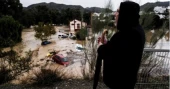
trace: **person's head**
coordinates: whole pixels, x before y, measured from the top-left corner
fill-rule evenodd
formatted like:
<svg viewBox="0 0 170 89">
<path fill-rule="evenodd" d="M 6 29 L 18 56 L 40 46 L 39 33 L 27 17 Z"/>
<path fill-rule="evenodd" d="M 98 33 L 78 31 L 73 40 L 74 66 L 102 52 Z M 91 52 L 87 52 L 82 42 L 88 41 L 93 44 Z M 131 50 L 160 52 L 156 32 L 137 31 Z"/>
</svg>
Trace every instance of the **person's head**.
<svg viewBox="0 0 170 89">
<path fill-rule="evenodd" d="M 139 4 L 136 3 L 131 1 L 124 1 L 126 2 L 121 2 L 120 6 L 116 13 L 115 14 L 116 25 L 118 30 L 126 30 L 126 28 L 131 28 L 136 26 L 139 25 L 139 19 L 140 15 L 139 14 L 140 8 Z"/>
</svg>

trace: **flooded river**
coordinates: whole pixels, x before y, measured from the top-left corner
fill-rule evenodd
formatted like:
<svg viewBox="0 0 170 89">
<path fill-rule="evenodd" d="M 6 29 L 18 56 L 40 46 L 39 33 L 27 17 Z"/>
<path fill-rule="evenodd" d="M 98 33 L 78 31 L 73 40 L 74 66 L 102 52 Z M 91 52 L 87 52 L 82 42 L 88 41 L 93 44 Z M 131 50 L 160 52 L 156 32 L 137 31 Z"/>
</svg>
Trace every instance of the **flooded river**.
<svg viewBox="0 0 170 89">
<path fill-rule="evenodd" d="M 57 32 L 55 35 L 51 36 L 50 42 L 51 41 L 52 43 L 50 44 L 45 46 L 41 46 L 41 41 L 35 38 L 34 36 L 35 32 L 34 33 L 33 29 L 24 29 L 22 33 L 22 42 L 17 44 L 18 45 L 14 46 L 14 50 L 18 52 L 20 56 L 21 55 L 24 56 L 26 51 L 32 50 L 31 51 L 37 50 L 36 51 L 38 56 L 33 58 L 35 64 L 46 56 L 48 52 L 54 50 L 59 51 L 59 54 L 63 54 L 64 56 L 69 58 L 73 60 L 72 61 L 71 65 L 66 68 L 66 70 L 70 70 L 68 72 L 68 74 L 73 74 L 73 76 L 82 76 L 81 73 L 81 64 L 82 60 L 84 60 L 83 52 L 79 52 L 77 51 L 75 46 L 78 42 L 78 44 L 83 44 L 84 42 L 73 40 L 72 40 L 68 38 L 62 39 L 58 38 L 58 34 L 61 34 L 58 31 L 58 29 L 62 29 L 61 27 L 59 28 L 55 27 L 55 28 Z M 156 49 L 170 49 L 170 41 L 167 41 L 166 37 L 163 37 L 161 40 L 160 39 L 156 45 Z M 9 48 L 5 48 L 4 51 L 10 50 L 9 49 Z M 76 54 L 71 54 L 71 53 L 75 53 Z M 75 56 L 78 55 L 80 56 Z M 57 63 L 56 65 L 58 65 Z M 170 58 L 170 55 L 169 56 Z"/>
</svg>

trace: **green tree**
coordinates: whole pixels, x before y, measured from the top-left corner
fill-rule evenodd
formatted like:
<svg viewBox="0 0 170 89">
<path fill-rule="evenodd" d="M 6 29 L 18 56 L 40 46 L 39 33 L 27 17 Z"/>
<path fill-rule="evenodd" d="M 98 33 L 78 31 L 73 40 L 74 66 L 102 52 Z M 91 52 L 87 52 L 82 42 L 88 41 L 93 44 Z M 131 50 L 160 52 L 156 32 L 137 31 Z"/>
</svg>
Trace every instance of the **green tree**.
<svg viewBox="0 0 170 89">
<path fill-rule="evenodd" d="M 169 24 L 168 26 L 169 20 L 165 18 L 163 18 L 161 19 L 157 14 L 153 13 L 149 14 L 150 13 L 146 13 L 140 16 L 140 21 L 139 19 L 140 23 L 145 30 L 159 29 L 162 28 L 163 25 L 165 24 L 164 28 L 167 28 L 165 29 L 169 28 Z"/>
<path fill-rule="evenodd" d="M 60 22 L 60 20 L 59 20 L 61 16 L 58 10 L 50 10 L 49 12 L 52 23 L 57 24 L 61 23 Z"/>
<path fill-rule="evenodd" d="M 81 40 L 85 40 L 85 39 L 87 36 L 87 29 L 85 28 L 83 28 L 79 30 L 76 34 L 77 39 Z"/>
<path fill-rule="evenodd" d="M 36 9 L 36 17 L 35 15 L 36 19 L 36 23 L 41 22 L 47 23 L 51 23 L 50 12 L 50 10 L 45 6 L 37 6 Z"/>
<path fill-rule="evenodd" d="M 24 27 L 28 28 L 32 25 L 34 25 L 36 20 L 34 15 L 29 11 L 25 10 L 24 10 L 23 9 L 22 16 L 19 21 L 20 21 L 20 22 Z"/>
<path fill-rule="evenodd" d="M 20 0 L 0 0 L 0 16 L 5 15 L 10 15 L 16 20 L 18 20 L 20 18 L 21 14 L 23 8 L 21 2 L 20 4 Z"/>
<path fill-rule="evenodd" d="M 144 10 L 146 13 L 151 12 L 153 12 L 155 6 L 148 6 L 144 8 Z"/>
<path fill-rule="evenodd" d="M 81 21 L 81 13 L 80 9 L 72 9 L 72 15 L 73 19 L 76 19 Z"/>
<path fill-rule="evenodd" d="M 1 42 L 0 47 L 6 47 L 14 45 L 16 43 L 20 42 L 22 40 L 21 35 L 22 29 L 22 25 L 18 23 L 20 22 L 14 20 L 11 16 L 2 16 L 4 17 L 0 18 L 0 44 Z"/>
<path fill-rule="evenodd" d="M 93 33 L 98 33 L 102 31 L 104 29 L 105 25 L 104 21 L 102 21 L 99 19 L 97 18 L 99 17 L 93 17 L 92 20 L 92 29 Z"/>
<path fill-rule="evenodd" d="M 91 12 L 84 12 L 83 17 L 84 22 L 86 22 L 89 26 L 91 17 Z"/>
<path fill-rule="evenodd" d="M 75 19 L 80 20 L 81 20 L 81 14 L 80 9 L 74 9 L 66 8 L 68 9 L 61 10 L 61 16 L 62 14 L 61 19 L 62 20 L 61 23 L 69 25 L 68 24 L 70 23 L 68 22 Z M 63 21 L 63 19 L 64 19 L 64 20 Z"/>
<path fill-rule="evenodd" d="M 50 36 L 55 34 L 56 32 L 54 28 L 55 27 L 50 24 L 46 24 L 46 26 L 44 23 L 40 22 L 38 25 L 38 27 L 34 27 L 35 32 L 36 32 L 35 36 L 36 38 L 41 40 L 42 41 L 48 39 Z"/>
</svg>

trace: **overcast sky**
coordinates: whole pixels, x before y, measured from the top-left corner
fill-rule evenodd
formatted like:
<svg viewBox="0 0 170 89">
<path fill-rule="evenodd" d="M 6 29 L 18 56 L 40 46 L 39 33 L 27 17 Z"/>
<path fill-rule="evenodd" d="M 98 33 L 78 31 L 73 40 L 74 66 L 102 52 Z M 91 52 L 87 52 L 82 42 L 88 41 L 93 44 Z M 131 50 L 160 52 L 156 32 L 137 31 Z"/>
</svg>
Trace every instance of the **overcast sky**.
<svg viewBox="0 0 170 89">
<path fill-rule="evenodd" d="M 108 0 L 107 0 L 20 0 L 20 2 L 24 5 L 22 6 L 26 7 L 32 4 L 43 2 L 48 2 L 46 3 L 53 2 L 62 4 L 71 5 L 80 5 L 84 7 L 105 7 L 107 1 L 108 3 Z M 168 0 L 132 0 L 130 1 L 134 1 L 140 4 L 141 5 L 142 5 L 148 2 L 164 1 L 170 1 Z M 119 7 L 120 3 L 121 2 L 125 0 L 110 0 L 112 1 L 113 9 L 114 10 L 115 10 Z"/>
</svg>

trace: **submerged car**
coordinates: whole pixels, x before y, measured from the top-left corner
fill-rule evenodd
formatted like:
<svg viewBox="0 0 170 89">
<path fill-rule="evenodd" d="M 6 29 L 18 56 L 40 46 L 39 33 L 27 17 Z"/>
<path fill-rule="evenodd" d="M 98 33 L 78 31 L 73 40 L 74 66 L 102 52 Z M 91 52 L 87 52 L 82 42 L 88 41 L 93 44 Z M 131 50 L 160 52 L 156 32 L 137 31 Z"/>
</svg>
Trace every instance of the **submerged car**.
<svg viewBox="0 0 170 89">
<path fill-rule="evenodd" d="M 46 45 L 51 43 L 52 42 L 45 40 L 47 41 L 44 41 L 40 44 L 42 45 Z"/>
<path fill-rule="evenodd" d="M 58 35 L 58 38 L 68 38 L 68 35 Z"/>
<path fill-rule="evenodd" d="M 69 65 L 68 59 L 66 58 L 61 54 L 57 54 L 52 57 L 53 61 L 62 65 L 67 66 Z"/>
</svg>

